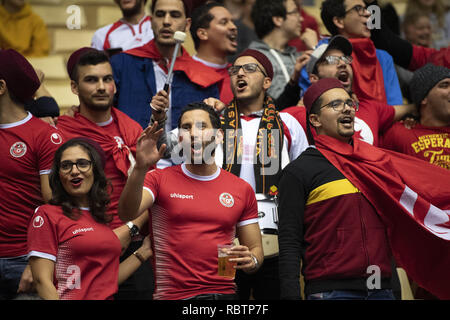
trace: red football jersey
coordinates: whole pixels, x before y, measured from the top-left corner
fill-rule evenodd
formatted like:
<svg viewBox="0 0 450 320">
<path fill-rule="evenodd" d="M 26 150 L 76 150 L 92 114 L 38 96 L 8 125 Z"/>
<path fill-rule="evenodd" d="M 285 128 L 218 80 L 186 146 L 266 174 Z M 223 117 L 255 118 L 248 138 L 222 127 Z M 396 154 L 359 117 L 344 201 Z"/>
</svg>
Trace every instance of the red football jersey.
<svg viewBox="0 0 450 320">
<path fill-rule="evenodd" d="M 112 191 L 110 194 L 110 204 L 108 208 L 108 214 L 112 215 L 113 219 L 110 225 L 111 229 L 117 228 L 124 224 L 117 214 L 119 198 L 126 182 L 127 176 L 119 170 L 114 158 L 113 151 L 109 146 L 111 142 L 118 145 L 120 149 L 126 146 L 133 150 L 142 131 L 140 125 L 136 122 L 128 120 L 127 127 L 123 128 L 132 140 L 130 145 L 126 145 L 125 139 L 120 132 L 118 122 L 111 119 L 103 123 L 96 123 L 85 120 L 91 127 L 89 128 L 80 128 L 77 134 L 71 134 L 67 128 L 68 123 L 61 121 L 58 125 L 66 139 L 74 138 L 82 135 L 94 140 L 102 147 L 105 152 L 106 158 L 106 164 L 104 170 L 106 177 L 110 180 L 112 187 Z M 116 117 L 128 117 L 124 114 L 116 111 L 115 114 Z M 135 155 L 132 150 L 133 158 Z"/>
<path fill-rule="evenodd" d="M 54 154 L 62 144 L 63 140 L 58 130 L 54 127 L 33 116 L 29 113 L 26 118 L 18 122 L 0 125 L 0 151 L 2 155 L 0 159 L 0 188 L 2 196 L 0 203 L 0 257 L 15 257 L 27 254 L 27 228 L 35 209 L 43 203 L 40 180 L 40 175 L 49 174 L 52 165 Z"/>
<path fill-rule="evenodd" d="M 120 241 L 114 233 L 106 224 L 102 224 L 95 221 L 87 208 L 82 208 L 80 217 L 75 221 L 64 215 L 60 206 L 44 205 L 36 210 L 28 229 L 28 248 L 29 256 L 33 256 L 48 259 L 55 262 L 54 280 L 60 299 L 65 300 L 98 300 L 111 299 L 118 288 L 118 281 L 119 259 L 121 252 Z"/>
<path fill-rule="evenodd" d="M 151 193 L 155 201 L 151 211 L 151 222 L 150 231 L 154 253 L 155 290 L 154 299 L 170 300 L 175 299 L 182 299 L 201 294 L 213 293 L 234 294 L 235 286 L 234 280 L 218 276 L 217 244 L 230 244 L 235 236 L 236 227 L 242 226 L 258 222 L 257 204 L 253 190 L 250 185 L 243 180 L 219 168 L 215 174 L 207 177 L 195 175 L 188 171 L 184 164 L 160 170 L 153 170 L 147 174 L 144 184 L 144 189 Z"/>
<path fill-rule="evenodd" d="M 372 145 L 377 146 L 380 144 L 379 139 L 380 134 L 389 128 L 394 123 L 395 109 L 391 106 L 374 100 L 370 101 L 362 98 L 359 102 L 359 110 L 356 112 L 354 128 L 356 137 Z"/>
</svg>

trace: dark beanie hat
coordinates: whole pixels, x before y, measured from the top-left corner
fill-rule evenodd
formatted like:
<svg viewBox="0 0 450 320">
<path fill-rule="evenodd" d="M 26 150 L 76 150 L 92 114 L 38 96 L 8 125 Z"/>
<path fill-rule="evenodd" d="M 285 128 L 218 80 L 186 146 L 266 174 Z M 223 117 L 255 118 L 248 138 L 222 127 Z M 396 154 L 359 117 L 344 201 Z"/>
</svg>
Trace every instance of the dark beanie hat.
<svg viewBox="0 0 450 320">
<path fill-rule="evenodd" d="M 414 75 L 409 85 L 410 92 L 412 100 L 414 104 L 419 105 L 422 101 L 428 94 L 431 89 L 439 82 L 444 79 L 450 78 L 450 69 L 442 66 L 437 66 L 433 64 L 429 63 L 414 72 Z"/>
<path fill-rule="evenodd" d="M 89 47 L 83 47 L 73 52 L 69 58 L 67 64 L 67 70 L 68 74 L 72 81 L 72 74 L 75 67 L 82 55 L 83 55 L 88 52 L 95 51 L 96 51 L 96 49 Z"/>
<path fill-rule="evenodd" d="M 16 51 L 12 49 L 5 50 L 0 50 L 0 79 L 5 80 L 9 92 L 21 102 L 25 103 L 32 99 L 36 91 L 40 85 L 40 81 L 33 67 L 26 59 L 26 58 Z"/>
<path fill-rule="evenodd" d="M 318 81 L 310 86 L 306 91 L 304 95 L 303 100 L 305 106 L 309 114 L 315 101 L 325 92 L 331 89 L 338 88 L 345 90 L 344 86 L 342 84 L 338 79 L 334 78 L 323 78 Z"/>
<path fill-rule="evenodd" d="M 250 56 L 256 59 L 264 68 L 268 77 L 273 80 L 273 68 L 272 64 L 268 58 L 267 59 L 266 55 L 259 51 L 251 49 L 247 49 L 238 56 L 235 61 L 239 58 L 243 56 Z"/>
</svg>

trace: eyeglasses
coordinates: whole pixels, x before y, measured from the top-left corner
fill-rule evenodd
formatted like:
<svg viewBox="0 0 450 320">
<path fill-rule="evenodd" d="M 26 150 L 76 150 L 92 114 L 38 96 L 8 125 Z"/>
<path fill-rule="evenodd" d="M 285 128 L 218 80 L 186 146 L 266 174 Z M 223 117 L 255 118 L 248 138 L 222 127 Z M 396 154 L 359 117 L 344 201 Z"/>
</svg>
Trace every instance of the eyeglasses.
<svg viewBox="0 0 450 320">
<path fill-rule="evenodd" d="M 321 62 L 325 62 L 330 65 L 335 65 L 339 64 L 339 61 L 341 61 L 345 63 L 347 65 L 352 63 L 353 59 L 351 56 L 340 56 L 328 55 L 330 56 L 326 56 Z"/>
<path fill-rule="evenodd" d="M 339 112 L 343 111 L 344 109 L 344 105 L 346 105 L 352 108 L 356 111 L 358 111 L 359 107 L 359 103 L 355 101 L 352 99 L 348 99 L 344 101 L 339 99 L 338 100 L 334 100 L 327 104 L 323 105 L 320 109 L 327 107 L 329 107 L 333 108 L 334 111 Z"/>
<path fill-rule="evenodd" d="M 73 166 L 74 165 L 76 165 L 77 169 L 82 173 L 84 173 L 88 171 L 91 167 L 91 161 L 86 159 L 77 159 L 77 161 L 73 162 L 69 160 L 62 161 L 60 164 L 60 170 L 61 172 L 66 174 L 72 172 Z"/>
<path fill-rule="evenodd" d="M 243 69 L 245 73 L 253 73 L 257 71 L 258 68 L 264 76 L 267 77 L 267 74 L 260 68 L 258 64 L 254 63 L 247 63 L 249 64 L 239 65 L 235 65 L 231 66 L 228 70 L 229 75 L 232 76 L 236 75 L 238 74 L 240 69 L 242 68 Z"/>
<path fill-rule="evenodd" d="M 297 8 L 291 11 L 287 12 L 286 11 L 286 15 L 296 15 L 300 16 L 300 13 L 298 9 Z"/>
<path fill-rule="evenodd" d="M 360 16 L 364 16 L 367 12 L 371 13 L 370 12 L 367 8 L 367 7 L 359 5 L 357 5 L 353 7 L 345 12 L 345 15 L 347 15 L 350 11 L 355 10 L 358 14 Z"/>
</svg>

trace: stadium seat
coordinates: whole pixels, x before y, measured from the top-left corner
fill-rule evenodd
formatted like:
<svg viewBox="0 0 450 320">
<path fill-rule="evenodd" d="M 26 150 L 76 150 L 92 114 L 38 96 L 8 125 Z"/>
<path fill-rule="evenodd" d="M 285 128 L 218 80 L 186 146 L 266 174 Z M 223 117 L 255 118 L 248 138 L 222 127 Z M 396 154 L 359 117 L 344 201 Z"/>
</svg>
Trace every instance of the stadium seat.
<svg viewBox="0 0 450 320">
<path fill-rule="evenodd" d="M 66 27 L 68 20 L 72 13 L 67 11 L 69 6 L 61 4 L 56 6 L 51 4 L 47 5 L 36 5 L 32 4 L 32 10 L 42 18 L 48 27 Z M 86 27 L 87 23 L 85 12 L 83 7 L 79 6 L 80 10 L 80 28 Z"/>
<path fill-rule="evenodd" d="M 32 58 L 28 58 L 28 60 L 32 65 L 35 68 L 42 70 L 45 74 L 45 79 L 50 80 L 62 80 L 68 78 L 66 69 L 65 60 L 63 55 L 51 55 L 46 57 Z"/>
<path fill-rule="evenodd" d="M 83 30 L 55 29 L 53 33 L 53 52 L 58 53 L 70 53 L 82 47 L 91 45 L 91 41 L 95 30 Z"/>
</svg>

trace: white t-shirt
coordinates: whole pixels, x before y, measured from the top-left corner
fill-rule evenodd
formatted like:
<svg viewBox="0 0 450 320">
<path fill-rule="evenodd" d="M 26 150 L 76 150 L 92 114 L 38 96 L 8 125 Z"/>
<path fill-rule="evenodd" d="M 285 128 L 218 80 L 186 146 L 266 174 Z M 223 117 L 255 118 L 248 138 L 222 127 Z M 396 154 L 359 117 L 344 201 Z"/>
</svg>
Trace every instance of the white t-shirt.
<svg viewBox="0 0 450 320">
<path fill-rule="evenodd" d="M 112 24 L 110 24 L 97 30 L 93 35 L 91 46 L 99 50 L 105 50 L 111 48 L 120 48 L 124 51 L 141 46 L 151 41 L 154 37 L 153 31 L 151 25 L 151 18 L 148 16 L 144 16 L 138 24 L 130 24 L 121 19 Z"/>
</svg>

